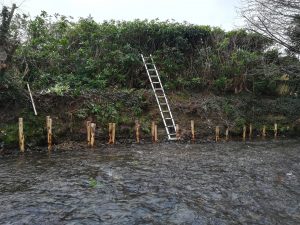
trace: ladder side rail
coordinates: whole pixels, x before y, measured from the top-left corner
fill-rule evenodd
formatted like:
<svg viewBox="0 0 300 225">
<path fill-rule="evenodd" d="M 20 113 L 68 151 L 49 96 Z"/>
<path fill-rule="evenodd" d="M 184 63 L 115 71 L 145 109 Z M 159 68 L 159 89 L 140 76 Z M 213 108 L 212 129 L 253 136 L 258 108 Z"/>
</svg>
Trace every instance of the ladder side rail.
<svg viewBox="0 0 300 225">
<path fill-rule="evenodd" d="M 152 57 L 152 55 L 150 55 L 151 60 L 153 65 L 158 77 L 160 83 L 162 88 L 163 93 L 167 106 L 170 116 L 173 126 L 175 133 L 176 131 L 176 127 L 174 119 L 170 108 L 169 103 L 164 90 L 162 84 L 158 71 L 155 65 L 154 61 Z M 166 130 L 168 130 L 167 134 L 168 133 L 169 140 L 171 138 L 170 136 L 169 127 L 170 126 L 166 127 Z"/>
<path fill-rule="evenodd" d="M 152 55 L 150 55 L 151 60 L 153 65 L 158 77 L 158 79 L 160 83 L 163 93 L 164 97 L 165 97 L 165 101 L 166 101 L 169 112 L 172 119 L 172 123 L 174 127 L 175 133 L 176 131 L 176 127 L 174 119 L 170 108 L 168 100 L 165 94 L 164 88 L 163 88 L 161 80 L 157 69 L 155 65 L 154 61 L 152 57 Z"/>
<path fill-rule="evenodd" d="M 156 100 L 159 107 L 160 112 L 162 117 L 165 128 L 166 128 L 167 134 L 169 137 L 169 129 L 168 131 L 167 126 L 164 115 L 162 111 L 161 105 L 160 104 L 159 99 L 155 90 L 155 87 L 154 87 L 152 79 L 147 67 L 145 60 L 142 54 L 141 54 L 145 68 L 149 79 L 154 93 L 155 95 Z M 155 74 L 158 76 L 159 82 L 160 80 L 158 74 L 159 73 Z M 161 89 L 162 87 L 161 83 L 160 81 Z M 155 66 L 154 63 L 153 66 Z"/>
<path fill-rule="evenodd" d="M 164 97 L 166 106 L 167 106 L 168 112 L 170 115 L 171 121 L 173 125 L 173 127 L 176 133 L 176 127 L 174 121 L 169 105 L 164 89 L 162 83 L 157 69 L 155 65 L 154 61 L 152 57 L 152 55 L 150 55 L 151 63 L 154 69 L 159 82 L 160 87 Z M 158 99 L 159 109 L 160 107 L 161 116 L 162 116 L 165 127 L 165 129 L 167 133 L 168 138 L 170 139 L 170 133 L 169 126 L 167 124 L 163 110 L 162 110 Z M 154 90 L 155 94 L 156 94 L 155 88 Z"/>
<path fill-rule="evenodd" d="M 176 126 L 174 120 L 169 104 L 168 100 L 165 93 L 163 89 L 162 88 L 164 98 L 165 99 L 165 103 L 167 107 L 167 111 L 171 120 L 172 125 L 170 126 L 169 127 L 165 121 L 164 125 L 165 124 L 166 133 L 167 131 L 168 140 L 176 140 L 176 137 L 172 137 L 171 135 L 175 135 L 176 131 Z M 174 131 L 172 131 L 172 134 L 170 130 L 171 126 L 172 127 Z M 159 76 L 158 71 L 157 73 L 158 79 L 160 79 Z M 164 115 L 162 111 L 163 117 Z M 156 65 L 154 64 L 153 64 L 154 66 Z M 161 86 L 162 87 L 162 83 Z M 161 84 L 161 81 L 160 82 Z"/>
</svg>

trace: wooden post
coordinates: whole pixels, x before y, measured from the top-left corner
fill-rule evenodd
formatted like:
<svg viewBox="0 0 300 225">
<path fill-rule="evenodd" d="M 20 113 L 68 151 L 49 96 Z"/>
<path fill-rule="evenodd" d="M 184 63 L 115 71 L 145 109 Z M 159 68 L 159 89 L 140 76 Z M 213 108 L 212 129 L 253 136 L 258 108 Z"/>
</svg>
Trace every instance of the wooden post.
<svg viewBox="0 0 300 225">
<path fill-rule="evenodd" d="M 195 139 L 195 133 L 194 120 L 191 120 L 191 135 L 192 135 L 191 139 L 194 143 Z"/>
<path fill-rule="evenodd" d="M 18 122 L 19 128 L 19 147 L 21 152 L 24 152 L 25 150 L 25 141 L 23 129 L 24 127 L 23 122 L 23 118 L 19 118 L 19 124 Z"/>
<path fill-rule="evenodd" d="M 90 123 L 90 146 L 93 147 L 95 146 L 95 139 L 96 125 L 95 123 Z"/>
<path fill-rule="evenodd" d="M 48 125 L 49 122 L 48 122 L 50 118 L 50 116 L 46 116 L 46 127 L 47 129 Z"/>
<path fill-rule="evenodd" d="M 151 128 L 151 134 L 153 144 L 155 141 L 156 143 L 155 138 L 155 123 L 156 122 L 152 121 Z"/>
<path fill-rule="evenodd" d="M 114 122 L 112 125 L 112 144 L 115 144 L 115 139 L 116 129 L 116 125 Z"/>
<path fill-rule="evenodd" d="M 154 130 L 154 142 L 157 143 L 158 141 L 158 133 L 157 126 L 155 123 Z"/>
<path fill-rule="evenodd" d="M 87 141 L 89 147 L 91 144 L 91 121 L 87 121 L 86 123 L 87 137 Z"/>
<path fill-rule="evenodd" d="M 29 84 L 27 81 L 27 86 L 30 97 L 34 112 L 35 115 L 37 115 L 37 113 L 35 105 L 32 94 L 30 88 Z"/>
<path fill-rule="evenodd" d="M 274 125 L 274 137 L 276 140 L 278 133 L 278 126 L 276 122 Z"/>
<path fill-rule="evenodd" d="M 229 139 L 229 128 L 227 126 L 225 133 L 225 140 L 228 141 Z"/>
<path fill-rule="evenodd" d="M 176 124 L 176 139 L 179 140 L 180 140 L 180 137 L 179 126 L 180 125 Z"/>
<path fill-rule="evenodd" d="M 138 120 L 136 120 L 135 123 L 136 138 L 136 142 L 139 143 L 140 143 L 140 125 Z"/>
<path fill-rule="evenodd" d="M 264 139 L 266 136 L 266 126 L 264 124 L 262 131 L 262 138 Z"/>
<path fill-rule="evenodd" d="M 247 140 L 246 139 L 246 132 L 247 128 L 245 124 L 243 127 L 243 141 Z"/>
<path fill-rule="evenodd" d="M 218 142 L 220 138 L 220 130 L 219 126 L 216 126 L 215 133 L 216 139 L 215 137 L 216 142 Z"/>
<path fill-rule="evenodd" d="M 115 144 L 115 123 L 109 123 L 109 144 Z"/>
<path fill-rule="evenodd" d="M 51 150 L 52 148 L 52 119 L 49 117 L 47 117 L 47 138 L 48 146 L 48 150 Z"/>
<path fill-rule="evenodd" d="M 252 138 L 253 128 L 251 123 L 249 126 L 249 138 L 251 141 Z"/>
</svg>

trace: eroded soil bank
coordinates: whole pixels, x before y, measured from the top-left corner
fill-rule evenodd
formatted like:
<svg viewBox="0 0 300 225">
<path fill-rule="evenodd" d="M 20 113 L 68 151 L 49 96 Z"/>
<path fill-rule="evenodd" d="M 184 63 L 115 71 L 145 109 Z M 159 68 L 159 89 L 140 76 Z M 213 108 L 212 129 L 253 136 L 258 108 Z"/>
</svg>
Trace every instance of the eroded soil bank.
<svg viewBox="0 0 300 225">
<path fill-rule="evenodd" d="M 135 145 L 108 147 L 104 146 L 94 150 L 86 149 L 78 146 L 76 150 L 57 150 L 50 154 L 46 151 L 27 153 L 23 155 L 5 155 L 0 157 L 0 224 L 166 224 L 246 224 L 295 225 L 300 223 L 300 140 L 294 140 L 238 143 L 233 142 L 222 144 L 199 144 L 191 145 L 174 143 L 157 145 Z"/>
<path fill-rule="evenodd" d="M 79 96 L 60 96 L 48 94 L 35 94 L 35 101 L 39 116 L 34 116 L 30 101 L 21 103 L 5 101 L 0 102 L 0 151 L 18 147 L 18 118 L 22 117 L 24 121 L 24 129 L 26 149 L 35 146 L 47 146 L 46 116 L 51 116 L 53 123 L 53 144 L 59 144 L 70 141 L 82 142 L 86 140 L 86 121 L 96 122 L 96 139 L 103 143 L 108 141 L 108 123 L 116 122 L 116 140 L 122 142 L 135 139 L 135 121 L 139 119 L 141 139 L 151 140 L 151 124 L 154 120 L 158 126 L 158 139 L 162 142 L 166 137 L 164 126 L 156 101 L 151 90 L 139 89 L 141 90 L 120 90 L 86 93 Z M 300 100 L 295 97 L 255 97 L 250 94 L 230 95 L 215 95 L 210 93 L 168 92 L 168 96 L 173 115 L 175 119 L 175 123 L 179 124 L 181 136 L 185 140 L 191 140 L 191 119 L 195 122 L 196 139 L 201 141 L 214 140 L 216 126 L 220 127 L 221 134 L 223 138 L 228 127 L 230 137 L 242 137 L 244 124 L 249 128 L 251 123 L 253 130 L 253 138 L 260 136 L 265 125 L 268 138 L 274 138 L 274 123 L 278 124 L 278 137 L 287 137 L 291 138 L 300 136 Z"/>
</svg>

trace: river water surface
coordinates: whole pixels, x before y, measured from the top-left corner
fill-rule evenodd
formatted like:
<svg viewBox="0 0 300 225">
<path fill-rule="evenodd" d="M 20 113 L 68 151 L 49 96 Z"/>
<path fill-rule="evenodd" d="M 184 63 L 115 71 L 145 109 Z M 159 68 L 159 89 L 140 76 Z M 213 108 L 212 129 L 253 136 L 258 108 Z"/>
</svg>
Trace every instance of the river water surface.
<svg viewBox="0 0 300 225">
<path fill-rule="evenodd" d="M 300 140 L 287 140 L 281 141 L 240 143 L 236 142 L 221 144 L 199 144 L 191 145 L 171 143 L 154 145 L 150 144 L 108 147 L 104 146 L 92 150 L 79 147 L 72 150 L 57 150 L 49 154 L 46 150 L 41 152 L 27 152 L 21 156 L 17 154 L 0 156 L 0 224 L 141 224 L 209 224 L 214 225 L 237 224 L 244 224 L 295 225 L 300 224 Z"/>
</svg>

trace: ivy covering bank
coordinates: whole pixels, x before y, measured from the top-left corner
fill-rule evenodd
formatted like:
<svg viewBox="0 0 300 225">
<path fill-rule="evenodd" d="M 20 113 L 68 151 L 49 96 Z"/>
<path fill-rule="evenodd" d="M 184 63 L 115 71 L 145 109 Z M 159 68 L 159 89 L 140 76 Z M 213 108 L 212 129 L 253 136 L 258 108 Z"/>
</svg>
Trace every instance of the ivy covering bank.
<svg viewBox="0 0 300 225">
<path fill-rule="evenodd" d="M 43 90 L 52 91 L 62 95 L 67 92 L 79 95 L 81 91 L 94 89 L 101 90 L 108 87 L 132 89 L 149 87 L 148 82 L 140 57 L 140 53 L 153 55 L 161 74 L 164 85 L 170 90 L 212 91 L 218 93 L 239 93 L 245 91 L 251 92 L 257 95 L 265 94 L 272 95 L 290 95 L 299 92 L 299 78 L 300 62 L 293 54 L 283 55 L 274 47 L 274 43 L 257 34 L 247 32 L 243 29 L 226 32 L 218 27 L 202 26 L 185 23 L 178 23 L 171 21 L 148 20 L 122 21 L 106 21 L 102 23 L 97 23 L 91 18 L 83 18 L 76 22 L 67 17 L 59 15 L 51 16 L 43 11 L 40 16 L 31 19 L 25 16 L 16 16 L 12 28 L 12 32 L 19 41 L 10 66 L 6 74 L 6 83 L 12 82 L 21 84 L 28 80 L 35 90 Z"/>
</svg>

